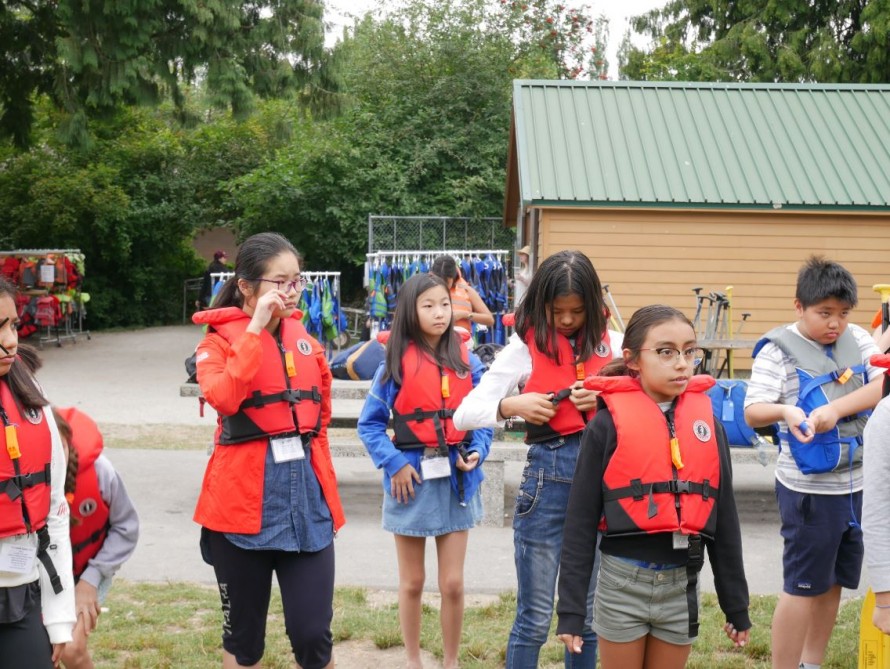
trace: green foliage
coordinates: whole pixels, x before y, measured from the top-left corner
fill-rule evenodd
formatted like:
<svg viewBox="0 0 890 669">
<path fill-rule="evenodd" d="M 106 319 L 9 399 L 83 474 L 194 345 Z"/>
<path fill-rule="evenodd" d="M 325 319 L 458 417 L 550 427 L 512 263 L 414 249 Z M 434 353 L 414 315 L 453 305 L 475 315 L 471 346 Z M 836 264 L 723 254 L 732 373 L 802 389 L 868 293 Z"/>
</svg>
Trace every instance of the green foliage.
<svg viewBox="0 0 890 669">
<path fill-rule="evenodd" d="M 266 98 L 299 95 L 319 109 L 331 106 L 336 86 L 325 59 L 322 3 L 312 0 L 259 0 L 248 3 L 238 0 L 62 0 L 57 3 L 32 3 L 25 0 L 7 0 L 0 8 L 0 107 L 0 136 L 11 137 L 18 147 L 27 147 L 31 141 L 35 101 L 40 94 L 48 95 L 65 116 L 58 129 L 65 141 L 82 147 L 88 145 L 87 121 L 112 113 L 121 105 L 146 104 L 170 98 L 181 111 L 185 109 L 188 85 L 198 82 L 206 88 L 209 105 L 230 109 L 236 118 L 243 119 L 253 110 L 256 96 Z"/>
<path fill-rule="evenodd" d="M 890 81 L 890 50 L 888 46 L 888 27 L 890 23 L 890 3 L 859 0 L 841 0 L 829 3 L 800 0 L 671 0 L 662 7 L 632 20 L 634 30 L 651 38 L 651 46 L 646 50 L 633 47 L 627 38 L 622 46 L 621 73 L 623 78 L 776 82 L 824 82 L 873 83 Z"/>
</svg>

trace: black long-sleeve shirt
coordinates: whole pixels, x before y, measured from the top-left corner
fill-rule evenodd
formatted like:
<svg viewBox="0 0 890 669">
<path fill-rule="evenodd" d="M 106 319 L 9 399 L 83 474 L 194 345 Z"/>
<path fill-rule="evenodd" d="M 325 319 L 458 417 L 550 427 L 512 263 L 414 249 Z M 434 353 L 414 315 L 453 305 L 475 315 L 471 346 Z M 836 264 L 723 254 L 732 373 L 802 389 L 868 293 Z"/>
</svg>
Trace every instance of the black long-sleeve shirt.
<svg viewBox="0 0 890 669">
<path fill-rule="evenodd" d="M 617 445 L 615 424 L 609 411 L 600 400 L 597 413 L 582 433 L 580 450 L 568 502 L 561 555 L 557 609 L 558 619 L 557 634 L 581 635 L 586 615 L 587 593 L 595 558 L 597 529 L 603 512 L 603 475 Z M 714 418 L 720 462 L 720 481 L 716 504 L 717 521 L 714 540 L 704 539 L 714 576 L 719 603 L 728 621 L 740 632 L 750 628 L 748 588 L 744 572 L 740 526 L 732 486 L 732 468 L 730 454 L 723 426 Z M 656 563 L 682 565 L 688 561 L 687 551 L 672 548 L 672 533 L 662 533 L 615 537 L 603 536 L 599 549 L 605 554 Z"/>
</svg>

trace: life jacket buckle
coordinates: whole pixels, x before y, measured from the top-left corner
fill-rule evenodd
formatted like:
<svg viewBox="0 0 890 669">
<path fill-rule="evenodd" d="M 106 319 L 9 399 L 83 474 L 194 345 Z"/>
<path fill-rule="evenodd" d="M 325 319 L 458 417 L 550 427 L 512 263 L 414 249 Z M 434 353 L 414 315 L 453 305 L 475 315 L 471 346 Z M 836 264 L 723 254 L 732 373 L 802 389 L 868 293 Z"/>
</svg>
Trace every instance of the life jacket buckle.
<svg viewBox="0 0 890 669">
<path fill-rule="evenodd" d="M 674 479 L 669 482 L 669 491 L 673 494 L 686 494 L 690 493 L 690 481 Z"/>
</svg>

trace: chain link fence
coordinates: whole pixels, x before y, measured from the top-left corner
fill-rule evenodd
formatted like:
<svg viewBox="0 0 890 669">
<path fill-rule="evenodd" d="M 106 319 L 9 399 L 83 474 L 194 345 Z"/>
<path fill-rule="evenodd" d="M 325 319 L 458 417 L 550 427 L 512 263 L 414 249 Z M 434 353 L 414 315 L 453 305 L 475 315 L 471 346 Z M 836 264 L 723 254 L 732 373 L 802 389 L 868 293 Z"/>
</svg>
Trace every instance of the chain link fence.
<svg viewBox="0 0 890 669">
<path fill-rule="evenodd" d="M 380 251 L 430 251 L 450 249 L 497 249 L 512 250 L 515 245 L 515 229 L 504 227 L 502 218 L 472 218 L 429 216 L 392 216 L 370 215 L 368 221 L 368 252 L 372 253 Z"/>
</svg>

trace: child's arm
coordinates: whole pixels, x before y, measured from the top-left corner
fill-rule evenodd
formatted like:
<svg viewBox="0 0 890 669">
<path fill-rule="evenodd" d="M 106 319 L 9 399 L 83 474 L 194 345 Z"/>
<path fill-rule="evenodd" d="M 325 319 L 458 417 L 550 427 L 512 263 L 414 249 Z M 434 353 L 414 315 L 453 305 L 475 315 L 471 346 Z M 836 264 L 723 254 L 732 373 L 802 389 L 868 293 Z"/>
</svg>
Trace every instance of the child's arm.
<svg viewBox="0 0 890 669">
<path fill-rule="evenodd" d="M 493 428 L 503 424 L 505 419 L 511 414 L 498 416 L 498 403 L 512 393 L 531 373 L 531 360 L 526 344 L 514 333 L 505 348 L 500 351 L 489 369 L 482 377 L 479 383 L 462 402 L 454 416 L 454 424 L 460 431 L 481 428 Z"/>
<path fill-rule="evenodd" d="M 749 603 L 748 587 L 744 569 L 740 524 L 733 489 L 731 456 L 722 424 L 715 417 L 720 465 L 719 495 L 716 502 L 717 521 L 714 540 L 706 542 L 719 603 L 728 623 L 723 627 L 726 634 L 738 646 L 746 645 L 751 624 L 748 611 Z"/>
<path fill-rule="evenodd" d="M 745 398 L 745 421 L 752 427 L 763 427 L 780 421 L 784 422 L 797 439 L 804 443 L 811 441 L 816 434 L 810 428 L 805 434 L 801 429 L 801 425 L 806 419 L 806 414 L 793 403 L 783 403 L 788 371 L 782 352 L 774 343 L 768 343 L 759 352 L 754 360 Z"/>
<path fill-rule="evenodd" d="M 489 453 L 494 431 L 490 428 L 479 428 L 473 431 L 471 440 L 467 449 L 472 457 L 472 453 L 477 453 L 479 457 L 476 466 L 481 465 L 487 457 Z M 475 354 L 470 353 L 469 359 L 472 369 L 471 371 L 474 387 L 478 386 L 486 372 L 485 366 Z"/>
<path fill-rule="evenodd" d="M 864 457 L 863 470 L 864 478 L 862 524 L 864 535 L 865 561 L 872 587 L 876 595 L 876 602 L 881 608 L 876 607 L 873 619 L 874 624 L 886 634 L 890 634 L 890 488 L 886 485 L 890 477 L 890 399 L 884 399 L 878 405 L 867 423 L 864 433 Z"/>
<path fill-rule="evenodd" d="M 605 453 L 608 447 L 616 443 L 614 423 L 608 411 L 600 411 L 589 425 L 582 433 L 580 450 L 569 495 L 563 535 L 563 545 L 560 559 L 557 609 L 558 619 L 557 634 L 571 652 L 579 652 L 582 634 L 587 612 L 587 595 L 592 574 L 597 542 L 597 530 L 602 511 L 602 481 L 605 465 Z"/>
<path fill-rule="evenodd" d="M 262 360 L 262 347 L 259 335 L 246 332 L 230 346 L 222 337 L 216 334 L 208 334 L 197 347 L 196 363 L 198 381 L 202 394 L 210 405 L 219 413 L 226 416 L 235 415 L 245 397 Z"/>
</svg>

